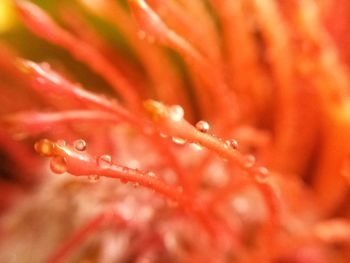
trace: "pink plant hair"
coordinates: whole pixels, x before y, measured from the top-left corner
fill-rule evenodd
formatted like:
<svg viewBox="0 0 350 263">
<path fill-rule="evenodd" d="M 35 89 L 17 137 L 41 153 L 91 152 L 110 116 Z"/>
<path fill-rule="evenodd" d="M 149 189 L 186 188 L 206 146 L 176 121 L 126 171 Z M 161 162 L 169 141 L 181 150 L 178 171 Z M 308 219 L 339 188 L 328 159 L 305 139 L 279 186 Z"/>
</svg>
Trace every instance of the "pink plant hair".
<svg viewBox="0 0 350 263">
<path fill-rule="evenodd" d="M 0 240 L 0 260 L 11 260 L 13 256 L 8 248 L 17 242 L 16 235 L 11 236 L 11 231 L 32 213 L 47 214 L 27 223 L 34 228 L 47 218 L 52 219 L 52 226 L 46 236 L 37 239 L 47 241 L 48 251 L 33 252 L 37 261 L 50 263 L 71 262 L 172 262 L 347 262 L 349 258 L 350 227 L 349 214 L 342 215 L 339 211 L 348 193 L 349 171 L 349 141 L 347 135 L 350 128 L 347 65 L 338 56 L 338 48 L 324 28 L 322 15 L 323 5 L 313 0 L 284 2 L 271 0 L 227 1 L 188 1 L 128 0 L 126 8 L 114 1 L 78 1 L 79 11 L 67 5 L 57 12 L 65 27 L 53 19 L 44 9 L 26 0 L 17 0 L 14 5 L 21 22 L 36 36 L 63 50 L 112 88 L 115 97 L 99 94 L 90 86 L 76 83 L 74 77 L 47 62 L 40 63 L 22 58 L 5 45 L 0 50 L 1 103 L 0 146 L 20 171 L 17 180 L 37 188 L 36 193 L 24 191 L 15 184 L 0 181 L 0 206 L 15 207 L 0 222 L 0 234 L 9 239 L 8 244 Z M 84 19 L 80 12 L 88 12 L 104 17 L 121 32 L 142 65 L 144 72 L 114 50 Z M 168 56 L 166 49 L 180 57 L 192 83 L 181 76 Z M 36 155 L 27 148 L 26 141 L 34 148 Z M 249 12 L 252 20 L 244 19 Z M 18 95 L 11 85 L 19 88 Z M 242 46 L 241 55 L 236 43 Z"/>
</svg>

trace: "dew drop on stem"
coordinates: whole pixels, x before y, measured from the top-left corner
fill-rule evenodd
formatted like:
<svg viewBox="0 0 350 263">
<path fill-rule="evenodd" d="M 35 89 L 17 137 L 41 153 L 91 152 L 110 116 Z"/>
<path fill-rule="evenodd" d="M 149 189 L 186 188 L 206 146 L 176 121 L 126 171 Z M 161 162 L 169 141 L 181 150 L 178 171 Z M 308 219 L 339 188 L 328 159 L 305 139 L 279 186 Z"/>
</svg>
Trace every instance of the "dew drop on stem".
<svg viewBox="0 0 350 263">
<path fill-rule="evenodd" d="M 105 169 L 110 168 L 112 164 L 112 159 L 110 155 L 102 155 L 97 158 L 97 163 L 100 168 Z"/>
<path fill-rule="evenodd" d="M 208 131 L 210 128 L 209 124 L 208 123 L 208 122 L 201 120 L 202 121 L 198 121 L 195 126 L 197 130 L 203 133 L 209 132 Z"/>
<path fill-rule="evenodd" d="M 53 157 L 50 163 L 50 167 L 51 171 L 57 174 L 61 174 L 66 172 L 67 170 L 67 162 L 65 158 L 60 156 L 57 156 Z"/>
<path fill-rule="evenodd" d="M 177 144 L 182 145 L 186 143 L 186 140 L 178 137 L 172 137 L 172 141 Z"/>
<path fill-rule="evenodd" d="M 43 139 L 35 143 L 34 148 L 36 152 L 43 156 L 52 156 L 52 154 L 54 150 L 55 146 L 54 143 L 47 139 Z"/>
<path fill-rule="evenodd" d="M 225 141 L 225 146 L 226 144 L 227 148 L 232 148 L 230 149 L 237 150 L 238 148 L 238 142 L 234 139 L 229 139 Z"/>
<path fill-rule="evenodd" d="M 253 155 L 246 155 L 244 158 L 244 166 L 247 168 L 252 168 L 255 164 L 256 159 L 255 158 Z"/>
<path fill-rule="evenodd" d="M 174 105 L 169 108 L 169 116 L 172 121 L 177 122 L 182 120 L 184 116 L 184 111 L 182 107 L 178 105 Z"/>
<path fill-rule="evenodd" d="M 203 148 L 203 146 L 197 143 L 191 143 L 190 145 L 193 150 L 198 151 L 202 150 Z"/>
<path fill-rule="evenodd" d="M 73 144 L 74 148 L 78 151 L 85 151 L 87 147 L 87 146 L 86 142 L 82 139 L 80 139 L 76 140 Z"/>
<path fill-rule="evenodd" d="M 59 146 L 63 147 L 66 146 L 66 141 L 64 140 L 57 140 L 56 144 Z"/>
<path fill-rule="evenodd" d="M 257 170 L 256 176 L 256 180 L 261 183 L 262 183 L 266 182 L 269 176 L 269 170 L 265 167 L 258 167 Z"/>
<path fill-rule="evenodd" d="M 151 177 L 155 177 L 156 176 L 154 172 L 150 171 L 148 173 L 147 171 L 147 176 Z"/>
</svg>

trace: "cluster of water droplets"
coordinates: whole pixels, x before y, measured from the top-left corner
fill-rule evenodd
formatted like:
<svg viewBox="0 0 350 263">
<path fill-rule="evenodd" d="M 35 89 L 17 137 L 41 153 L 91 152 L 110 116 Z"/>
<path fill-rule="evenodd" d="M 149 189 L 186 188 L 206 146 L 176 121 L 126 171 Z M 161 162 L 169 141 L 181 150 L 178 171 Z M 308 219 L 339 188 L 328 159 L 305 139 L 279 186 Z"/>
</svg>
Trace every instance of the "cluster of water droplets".
<svg viewBox="0 0 350 263">
<path fill-rule="evenodd" d="M 66 141 L 64 140 L 57 140 L 56 143 L 56 145 L 63 147 L 66 146 Z"/>
<path fill-rule="evenodd" d="M 52 157 L 51 161 L 50 162 L 50 168 L 54 173 L 61 174 L 67 171 L 67 162 L 65 158 L 61 156 L 55 155 L 55 148 L 58 146 L 62 146 L 62 144 L 66 145 L 64 141 L 60 141 L 57 143 L 55 143 L 47 139 L 43 139 L 35 143 L 34 147 L 36 151 L 37 152 L 41 155 L 47 157 Z"/>
<path fill-rule="evenodd" d="M 67 167 L 67 161 L 65 157 L 61 156 L 55 156 L 51 159 L 50 163 L 50 167 L 51 171 L 57 174 L 61 174 L 66 172 L 68 168 Z M 75 150 L 80 151 L 85 151 L 87 146 L 86 142 L 82 139 L 77 139 L 79 140 L 74 141 L 73 146 Z M 66 145 L 66 141 L 62 140 L 58 140 L 55 144 L 53 143 L 50 144 L 55 145 L 56 145 L 59 147 L 65 147 Z"/>
</svg>

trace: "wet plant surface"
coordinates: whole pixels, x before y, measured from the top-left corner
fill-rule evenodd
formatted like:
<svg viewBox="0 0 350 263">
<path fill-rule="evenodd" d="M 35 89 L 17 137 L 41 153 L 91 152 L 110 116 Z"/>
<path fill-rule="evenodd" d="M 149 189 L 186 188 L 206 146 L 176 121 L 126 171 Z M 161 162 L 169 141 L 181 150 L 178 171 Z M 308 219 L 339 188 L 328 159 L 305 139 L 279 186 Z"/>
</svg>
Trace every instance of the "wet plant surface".
<svg viewBox="0 0 350 263">
<path fill-rule="evenodd" d="M 303 263 L 350 262 L 349 184 L 350 124 L 348 28 L 350 7 L 346 0 L 321 1 L 231 0 L 132 0 L 18 1 L 2 0 L 0 8 L 0 262 L 102 262 L 243 262 L 288 262 Z"/>
</svg>

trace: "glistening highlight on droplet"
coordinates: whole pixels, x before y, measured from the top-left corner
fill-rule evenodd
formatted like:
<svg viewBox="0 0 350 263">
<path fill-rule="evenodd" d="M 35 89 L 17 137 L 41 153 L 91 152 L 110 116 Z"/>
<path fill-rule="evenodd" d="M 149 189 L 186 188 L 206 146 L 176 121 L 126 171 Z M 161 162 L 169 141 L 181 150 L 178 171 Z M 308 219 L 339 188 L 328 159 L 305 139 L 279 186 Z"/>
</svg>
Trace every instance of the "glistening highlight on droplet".
<svg viewBox="0 0 350 263">
<path fill-rule="evenodd" d="M 67 170 L 67 162 L 65 158 L 65 157 L 60 156 L 56 156 L 52 158 L 50 162 L 50 167 L 52 171 L 53 172 L 57 174 L 61 174 L 66 172 Z"/>
<path fill-rule="evenodd" d="M 73 145 L 76 150 L 79 151 L 85 151 L 87 147 L 87 146 L 86 142 L 82 139 L 77 139 L 79 140 L 74 141 Z"/>
<path fill-rule="evenodd" d="M 204 133 L 208 132 L 208 131 L 210 128 L 210 126 L 208 122 L 201 120 L 202 121 L 198 121 L 195 126 L 197 130 Z"/>
<path fill-rule="evenodd" d="M 105 169 L 109 168 L 112 164 L 112 159 L 110 155 L 102 155 L 97 158 L 97 163 L 100 168 Z"/>
<path fill-rule="evenodd" d="M 43 139 L 35 143 L 34 148 L 36 152 L 43 156 L 52 156 L 54 150 L 55 144 L 51 141 L 47 139 Z"/>
</svg>

